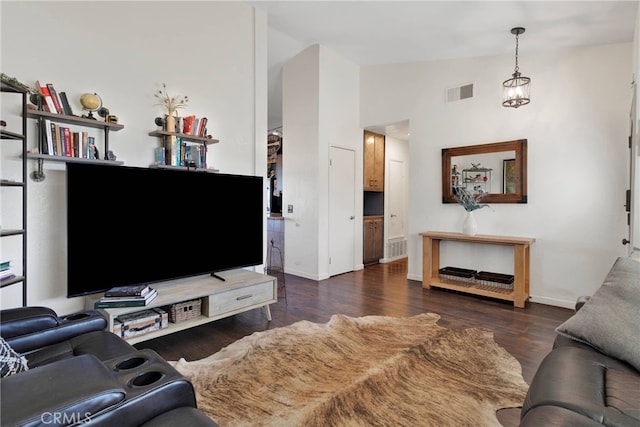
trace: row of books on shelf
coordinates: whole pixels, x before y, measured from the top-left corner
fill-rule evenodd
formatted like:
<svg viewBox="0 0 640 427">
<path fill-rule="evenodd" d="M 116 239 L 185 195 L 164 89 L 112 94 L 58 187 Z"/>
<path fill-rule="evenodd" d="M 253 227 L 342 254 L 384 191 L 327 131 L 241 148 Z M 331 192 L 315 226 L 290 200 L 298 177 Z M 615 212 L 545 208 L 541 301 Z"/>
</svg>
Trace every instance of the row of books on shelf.
<svg viewBox="0 0 640 427">
<path fill-rule="evenodd" d="M 11 279 L 15 277 L 16 277 L 11 268 L 11 261 L 3 261 L 1 262 L 0 263 L 0 281 L 3 281 Z"/>
<path fill-rule="evenodd" d="M 94 303 L 94 308 L 111 308 L 134 307 L 142 307 L 148 305 L 152 300 L 156 298 L 158 294 L 156 290 L 147 285 L 135 285 L 131 286 L 124 286 L 112 288 L 105 292 L 104 296 Z"/>
<path fill-rule="evenodd" d="M 43 101 L 41 106 L 43 110 L 48 112 L 69 115 L 74 115 L 65 92 L 57 92 L 52 83 L 48 83 L 43 85 L 38 81 L 36 81 L 35 88 L 39 91 Z"/>
<path fill-rule="evenodd" d="M 157 147 L 155 150 L 155 163 L 160 165 L 187 166 L 198 168 L 207 168 L 207 163 L 206 159 L 207 149 L 206 145 L 202 144 L 188 144 L 182 141 L 181 137 L 174 137 L 175 141 L 168 142 L 166 147 Z"/>
<path fill-rule="evenodd" d="M 181 119 L 176 130 L 183 134 L 195 136 L 204 137 L 207 135 L 207 127 L 208 119 L 205 117 L 196 117 L 194 114 L 189 116 L 181 117 Z"/>
<path fill-rule="evenodd" d="M 90 135 L 85 131 L 74 131 L 68 127 L 54 123 L 49 120 L 44 120 L 41 131 L 45 138 L 41 138 L 42 144 L 39 151 L 44 154 L 59 156 L 85 158 L 90 159 L 99 159 L 99 154 L 95 142 L 95 137 Z"/>
</svg>

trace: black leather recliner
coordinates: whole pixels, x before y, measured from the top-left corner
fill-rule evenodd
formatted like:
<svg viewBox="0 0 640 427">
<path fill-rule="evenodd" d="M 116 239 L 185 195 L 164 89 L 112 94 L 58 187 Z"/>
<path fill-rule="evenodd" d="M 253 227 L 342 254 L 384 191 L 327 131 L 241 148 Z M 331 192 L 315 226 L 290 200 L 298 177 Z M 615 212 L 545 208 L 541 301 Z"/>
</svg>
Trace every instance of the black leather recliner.
<svg viewBox="0 0 640 427">
<path fill-rule="evenodd" d="M 630 363 L 613 355 L 610 347 L 606 350 L 593 345 L 559 334 L 554 341 L 553 347 L 542 361 L 533 378 L 521 410 L 520 427 L 559 426 L 581 426 L 640 427 L 640 371 Z M 617 297 L 604 299 L 601 295 L 599 304 L 621 299 L 622 295 L 630 296 L 620 291 L 627 285 L 636 289 L 640 282 L 640 264 L 628 258 L 618 258 L 595 295 L 602 291 Z M 590 314 L 601 312 L 611 313 L 611 320 L 618 316 L 622 319 L 628 319 L 621 311 L 625 309 L 615 305 L 600 305 L 597 310 L 592 308 Z M 634 331 L 638 331 L 638 323 L 623 324 L 622 328 L 632 332 L 628 334 L 635 345 L 640 338 Z M 584 312 L 593 297 L 580 297 L 575 304 L 576 313 Z M 634 305 L 630 310 L 639 310 Z M 588 325 L 593 328 L 594 322 Z M 614 327 L 621 329 L 620 324 Z"/>
<path fill-rule="evenodd" d="M 149 427 L 181 425 L 198 426 L 217 426 L 198 409 L 192 384 L 153 350 L 138 350 L 119 337 L 105 330 L 108 322 L 98 311 L 92 310 L 60 317 L 51 309 L 44 307 L 25 307 L 0 311 L 0 334 L 13 349 L 26 357 L 29 370 L 3 378 L 0 383 L 0 425 L 5 426 L 67 426 L 89 423 L 93 426 Z"/>
</svg>

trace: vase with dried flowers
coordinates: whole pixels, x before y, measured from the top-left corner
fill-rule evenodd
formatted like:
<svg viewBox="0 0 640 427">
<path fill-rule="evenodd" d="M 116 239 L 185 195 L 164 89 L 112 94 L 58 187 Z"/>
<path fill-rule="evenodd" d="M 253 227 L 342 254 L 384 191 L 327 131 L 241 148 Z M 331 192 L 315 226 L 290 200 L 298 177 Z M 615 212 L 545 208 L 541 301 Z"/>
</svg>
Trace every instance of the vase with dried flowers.
<svg viewBox="0 0 640 427">
<path fill-rule="evenodd" d="M 463 234 L 472 236 L 476 234 L 477 230 L 477 223 L 474 215 L 474 211 L 485 207 L 490 207 L 489 205 L 481 202 L 481 200 L 488 194 L 485 192 L 472 193 L 465 189 L 458 189 L 453 196 L 456 201 L 465 208 L 466 214 L 463 224 Z"/>
<path fill-rule="evenodd" d="M 156 91 L 154 95 L 158 102 L 156 105 L 160 105 L 164 107 L 166 115 L 165 120 L 165 130 L 171 132 L 175 131 L 175 126 L 177 114 L 177 109 L 186 108 L 189 101 L 188 96 L 170 96 L 167 91 L 166 84 L 162 83 L 162 89 Z"/>
</svg>

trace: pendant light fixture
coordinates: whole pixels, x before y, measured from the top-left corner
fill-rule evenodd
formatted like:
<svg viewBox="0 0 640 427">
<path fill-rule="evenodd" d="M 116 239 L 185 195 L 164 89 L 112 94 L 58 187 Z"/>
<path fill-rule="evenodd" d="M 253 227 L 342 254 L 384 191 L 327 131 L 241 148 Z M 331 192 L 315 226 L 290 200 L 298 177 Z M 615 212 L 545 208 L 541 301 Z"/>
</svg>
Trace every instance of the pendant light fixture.
<svg viewBox="0 0 640 427">
<path fill-rule="evenodd" d="M 505 107 L 510 107 L 517 108 L 530 102 L 530 86 L 531 78 L 520 75 L 518 63 L 518 49 L 519 35 L 525 33 L 525 28 L 521 27 L 516 27 L 511 29 L 511 33 L 516 36 L 515 63 L 514 73 L 513 73 L 511 78 L 503 82 L 503 100 L 502 105 Z"/>
</svg>

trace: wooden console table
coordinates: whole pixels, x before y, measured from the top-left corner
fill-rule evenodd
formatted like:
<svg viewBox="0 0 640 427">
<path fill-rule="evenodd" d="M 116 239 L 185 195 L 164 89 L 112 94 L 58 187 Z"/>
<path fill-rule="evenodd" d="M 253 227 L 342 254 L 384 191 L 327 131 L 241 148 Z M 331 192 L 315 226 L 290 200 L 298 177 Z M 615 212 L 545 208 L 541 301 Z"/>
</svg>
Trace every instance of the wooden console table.
<svg viewBox="0 0 640 427">
<path fill-rule="evenodd" d="M 460 233 L 430 231 L 419 233 L 423 238 L 423 288 L 428 289 L 432 286 L 505 300 L 513 301 L 515 307 L 524 308 L 529 296 L 530 252 L 530 245 L 535 242 L 535 238 L 523 237 L 480 235 L 470 236 Z M 442 240 L 476 243 L 492 244 L 513 246 L 514 252 L 514 277 L 513 290 L 500 288 L 468 282 L 440 279 L 439 274 L 440 250 L 440 244 Z"/>
</svg>

